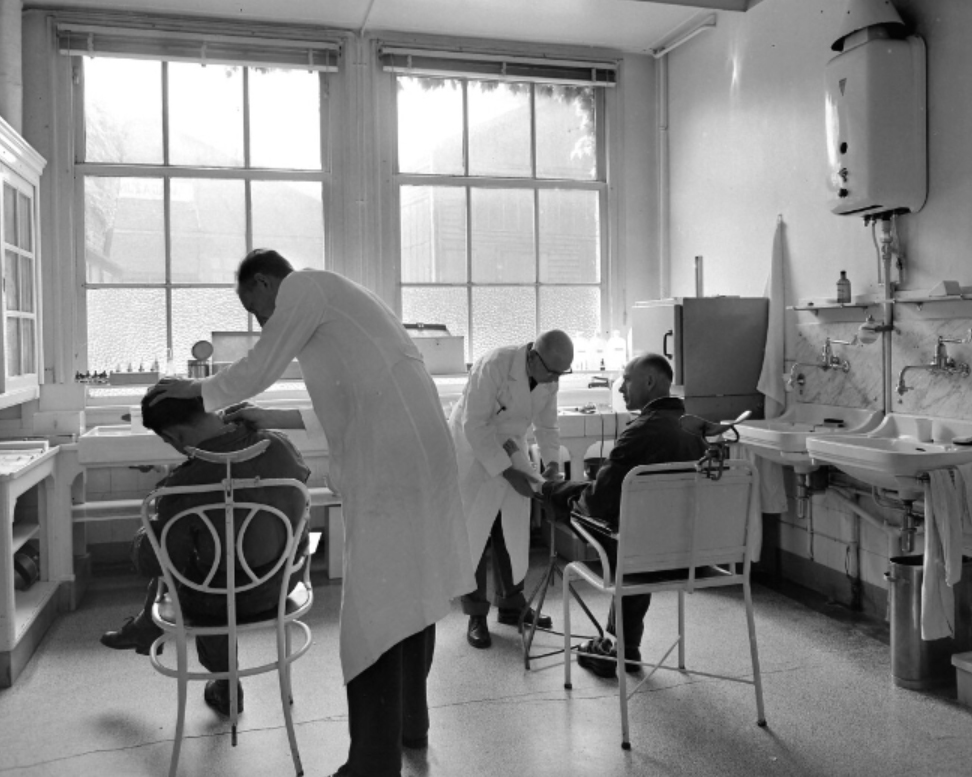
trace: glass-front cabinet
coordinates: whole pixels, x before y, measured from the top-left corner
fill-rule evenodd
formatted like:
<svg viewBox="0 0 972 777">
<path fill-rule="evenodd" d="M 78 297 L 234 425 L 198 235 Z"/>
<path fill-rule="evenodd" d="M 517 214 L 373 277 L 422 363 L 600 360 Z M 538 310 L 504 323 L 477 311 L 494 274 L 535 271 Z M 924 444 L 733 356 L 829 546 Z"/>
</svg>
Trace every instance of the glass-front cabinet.
<svg viewBox="0 0 972 777">
<path fill-rule="evenodd" d="M 7 123 L 0 119 L 0 247 L 2 254 L 2 291 L 0 295 L 0 386 L 0 408 L 22 403 L 38 396 L 42 363 L 40 349 L 40 261 L 38 219 L 38 194 L 39 180 L 45 161 Z"/>
</svg>

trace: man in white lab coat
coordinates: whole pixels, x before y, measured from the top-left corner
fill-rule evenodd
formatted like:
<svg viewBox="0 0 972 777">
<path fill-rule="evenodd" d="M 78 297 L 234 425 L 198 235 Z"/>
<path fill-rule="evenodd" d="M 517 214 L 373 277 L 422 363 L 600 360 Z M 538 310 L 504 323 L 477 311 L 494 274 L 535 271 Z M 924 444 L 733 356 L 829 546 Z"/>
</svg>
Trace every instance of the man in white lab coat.
<svg viewBox="0 0 972 777">
<path fill-rule="evenodd" d="M 431 666 L 435 623 L 449 612 L 450 600 L 474 588 L 454 451 L 436 389 L 415 346 L 396 315 L 370 291 L 332 272 L 296 270 L 274 250 L 256 249 L 243 260 L 236 276 L 239 300 L 263 327 L 260 339 L 248 355 L 208 379 L 168 383 L 158 396 L 202 396 L 207 409 L 223 408 L 261 392 L 275 382 L 294 358 L 298 359 L 314 410 L 242 410 L 231 417 L 264 428 L 302 428 L 326 435 L 330 456 L 328 477 L 332 487 L 343 499 L 345 534 L 340 654 L 347 691 L 351 740 L 348 761 L 335 773 L 341 777 L 399 777 L 402 747 L 425 747 L 428 729 L 426 678 Z"/>
<path fill-rule="evenodd" d="M 502 444 L 512 439 L 525 454 L 527 432 L 532 425 L 545 467 L 543 477 L 550 480 L 558 476 L 560 443 L 557 413 L 558 379 L 570 370 L 574 350 L 570 338 L 561 330 L 550 330 L 526 345 L 501 347 L 486 354 L 474 364 L 462 396 L 455 406 L 448 421 L 458 456 L 460 487 L 469 535 L 471 557 L 476 566 L 476 591 L 462 597 L 462 609 L 469 617 L 466 640 L 475 648 L 486 648 L 492 645 L 486 618 L 490 608 L 486 577 L 487 544 L 491 544 L 495 595 L 501 623 L 515 625 L 526 606 L 522 585 L 528 567 L 530 499 L 533 492 L 527 475 L 516 468 Z M 551 618 L 530 610 L 523 614 L 527 626 L 536 618 L 538 627 L 550 628 Z"/>
</svg>

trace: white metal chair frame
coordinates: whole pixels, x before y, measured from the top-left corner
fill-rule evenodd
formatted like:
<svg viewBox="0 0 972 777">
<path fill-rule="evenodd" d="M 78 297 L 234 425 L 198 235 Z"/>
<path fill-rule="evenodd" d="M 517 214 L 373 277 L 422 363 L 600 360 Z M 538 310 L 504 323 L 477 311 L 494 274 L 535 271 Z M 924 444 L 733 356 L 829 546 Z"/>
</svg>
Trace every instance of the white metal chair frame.
<svg viewBox="0 0 972 777">
<path fill-rule="evenodd" d="M 292 698 L 290 666 L 309 649 L 311 642 L 310 628 L 298 619 L 309 611 L 313 603 L 309 558 L 313 553 L 320 535 L 312 536 L 303 554 L 299 544 L 309 520 L 310 494 L 305 485 L 296 479 L 278 478 L 232 478 L 232 465 L 255 458 L 269 447 L 269 440 L 265 440 L 242 450 L 223 454 L 187 448 L 188 456 L 212 463 L 226 463 L 226 478 L 213 484 L 157 488 L 143 500 L 141 515 L 143 525 L 163 570 L 163 580 L 152 614 L 153 621 L 165 632 L 152 643 L 149 656 L 154 670 L 178 680 L 178 703 L 177 722 L 169 775 L 175 777 L 183 739 L 188 680 L 229 680 L 232 745 L 237 745 L 238 700 L 237 679 L 277 670 L 282 704 L 292 756 L 298 777 L 303 774 L 291 712 Z M 200 519 L 211 534 L 216 550 L 215 557 L 202 583 L 193 582 L 172 565 L 167 546 L 169 533 L 178 522 L 192 517 Z M 286 545 L 271 569 L 259 575 L 255 574 L 242 554 L 246 532 L 258 514 L 279 519 L 286 534 Z M 177 583 L 205 594 L 226 596 L 227 605 L 226 623 L 219 625 L 195 625 L 186 621 L 177 591 Z M 272 616 L 238 624 L 235 594 L 255 589 L 269 580 L 283 568 L 284 572 L 277 606 Z M 229 641 L 229 670 L 225 672 L 188 671 L 189 637 L 226 634 Z M 276 627 L 277 660 L 252 667 L 240 668 L 237 653 L 238 635 L 270 626 Z M 296 489 L 304 500 L 303 512 L 296 529 L 282 510 L 267 504 L 236 500 L 234 493 L 238 490 L 275 487 Z M 211 493 L 222 495 L 222 500 L 189 508 L 178 513 L 167 522 L 158 538 L 150 519 L 158 499 L 174 495 Z M 164 666 L 159 656 L 166 642 L 175 642 L 177 667 Z M 223 510 L 225 542 L 221 542 L 218 532 L 208 513 Z M 288 585 L 292 574 L 302 568 L 302 585 L 289 596 Z M 226 581 L 224 586 L 211 585 L 221 561 L 225 561 Z M 304 639 L 294 651 L 290 627 L 298 628 Z M 238 529 L 234 516 L 237 510 L 248 510 Z M 244 584 L 237 584 L 237 564 L 246 578 Z M 173 617 L 169 619 L 163 611 L 163 604 L 171 608 Z"/>
<path fill-rule="evenodd" d="M 617 564 L 614 576 L 604 547 L 576 516 L 570 523 L 597 551 L 602 565 L 600 574 L 581 561 L 568 564 L 563 574 L 565 688 L 571 689 L 571 652 L 580 645 L 571 646 L 569 597 L 567 593 L 572 577 L 581 578 L 598 589 L 612 594 L 614 600 L 617 644 L 617 656 L 594 659 L 616 662 L 620 697 L 623 749 L 630 749 L 628 699 L 660 668 L 677 670 L 663 664 L 677 645 L 678 649 L 678 671 L 687 674 L 704 674 L 685 670 L 685 635 L 684 594 L 700 589 L 736 585 L 743 587 L 753 673 L 753 680 L 704 673 L 708 676 L 754 685 L 759 726 L 766 726 L 750 584 L 751 550 L 755 531 L 753 501 L 758 488 L 758 474 L 748 462 L 732 459 L 724 461 L 718 478 L 709 477 L 702 466 L 689 462 L 634 467 L 624 479 L 622 487 L 619 530 L 609 536 L 617 541 Z M 621 607 L 624 596 L 674 590 L 678 592 L 678 636 L 657 663 L 627 661 Z M 650 672 L 628 692 L 625 662 L 652 668 Z M 698 569 L 711 573 L 713 577 L 698 577 Z"/>
</svg>

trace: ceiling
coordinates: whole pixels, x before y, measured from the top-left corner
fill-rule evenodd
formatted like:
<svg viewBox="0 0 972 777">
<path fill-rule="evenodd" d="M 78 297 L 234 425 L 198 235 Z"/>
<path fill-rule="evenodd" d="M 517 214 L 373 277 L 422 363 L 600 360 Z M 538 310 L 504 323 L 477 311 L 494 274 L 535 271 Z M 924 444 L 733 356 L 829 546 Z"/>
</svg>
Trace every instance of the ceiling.
<svg viewBox="0 0 972 777">
<path fill-rule="evenodd" d="M 189 16 L 227 17 L 249 21 L 304 22 L 338 27 L 361 32 L 387 30 L 546 43 L 596 46 L 644 53 L 663 46 L 698 17 L 717 11 L 745 11 L 761 0 L 26 0 L 23 7 L 65 7 L 153 12 Z"/>
</svg>

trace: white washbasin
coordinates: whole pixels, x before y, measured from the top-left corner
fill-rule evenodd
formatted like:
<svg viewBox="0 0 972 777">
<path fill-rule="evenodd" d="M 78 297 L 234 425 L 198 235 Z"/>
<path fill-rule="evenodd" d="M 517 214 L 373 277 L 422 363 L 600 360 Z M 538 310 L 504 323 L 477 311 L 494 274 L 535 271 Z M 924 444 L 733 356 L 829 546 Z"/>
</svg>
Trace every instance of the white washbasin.
<svg viewBox="0 0 972 777">
<path fill-rule="evenodd" d="M 972 463 L 972 445 L 957 445 L 952 441 L 972 436 L 972 421 L 966 421 L 891 413 L 874 430 L 861 434 L 829 435 L 813 435 L 807 438 L 807 448 L 814 463 L 832 465 L 863 482 L 898 492 L 901 499 L 914 499 L 921 495 L 923 488 L 921 477 L 931 471 L 945 467 Z"/>
<path fill-rule="evenodd" d="M 747 421 L 737 425 L 740 441 L 760 456 L 794 468 L 799 473 L 809 472 L 818 467 L 812 460 L 807 450 L 807 438 L 812 434 L 843 434 L 867 432 L 877 427 L 883 416 L 882 411 L 821 404 L 796 403 L 776 419 Z"/>
</svg>

